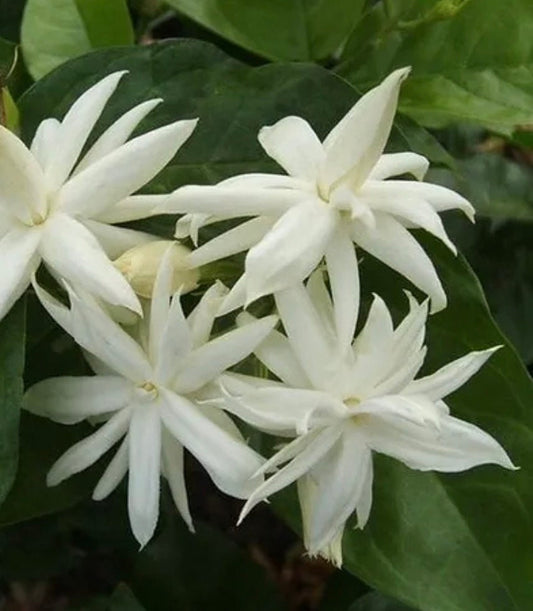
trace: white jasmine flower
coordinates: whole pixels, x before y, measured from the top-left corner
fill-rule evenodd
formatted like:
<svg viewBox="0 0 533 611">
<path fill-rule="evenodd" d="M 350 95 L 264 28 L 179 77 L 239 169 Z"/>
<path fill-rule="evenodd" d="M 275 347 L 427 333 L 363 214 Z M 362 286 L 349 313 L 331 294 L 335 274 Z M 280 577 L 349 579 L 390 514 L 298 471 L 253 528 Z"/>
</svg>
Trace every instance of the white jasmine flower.
<svg viewBox="0 0 533 611">
<path fill-rule="evenodd" d="M 35 288 L 48 311 L 88 353 L 88 360 L 97 375 L 90 377 L 61 377 L 44 380 L 31 387 L 24 397 L 24 409 L 64 424 L 72 424 L 85 419 L 99 418 L 106 421 L 94 433 L 71 448 L 52 466 L 47 479 L 48 485 L 53 486 L 90 466 L 122 439 L 119 447 L 94 490 L 93 497 L 97 501 L 107 496 L 128 472 L 128 509 L 132 531 L 142 546 L 152 537 L 158 518 L 160 472 L 167 478 L 176 505 L 186 523 L 192 528 L 183 472 L 183 448 L 189 450 L 204 467 L 216 485 L 225 493 L 241 498 L 247 497 L 262 480 L 262 476 L 255 476 L 263 461 L 246 443 L 231 419 L 221 409 L 203 404 L 202 393 L 227 369 L 250 354 L 254 347 L 271 331 L 277 319 L 272 315 L 208 341 L 216 311 L 223 293 L 221 285 L 212 285 L 187 319 L 183 315 L 178 292 L 169 300 L 172 271 L 170 251 L 164 259 L 155 284 L 150 310 L 140 323 L 139 340 L 132 339 L 88 294 L 81 299 L 71 290 L 71 310 L 60 304 L 35 283 Z"/>
<path fill-rule="evenodd" d="M 286 336 L 274 331 L 255 351 L 255 355 L 284 383 L 259 388 L 242 377 L 224 376 L 220 383 L 226 392 L 226 408 L 260 429 L 285 434 L 292 428 L 299 436 L 274 455 L 257 473 L 265 473 L 287 463 L 252 493 L 241 514 L 241 520 L 257 503 L 297 480 L 303 520 L 305 544 L 310 553 L 323 555 L 338 565 L 342 564 L 341 539 L 346 520 L 355 509 L 360 529 L 367 523 L 372 503 L 372 451 L 379 452 L 398 459 L 412 469 L 456 472 L 489 462 L 513 469 L 510 459 L 496 440 L 476 426 L 452 416 L 444 400 L 477 372 L 496 348 L 472 352 L 446 365 L 431 375 L 415 379 L 427 353 L 424 342 L 427 302 L 420 305 L 409 295 L 410 312 L 395 329 L 386 304 L 376 295 L 363 328 L 351 346 L 352 337 L 339 337 L 334 323 L 339 314 L 339 302 L 334 294 L 332 302 L 320 274 L 316 271 L 305 289 L 302 284 L 274 294 Z M 352 307 L 350 314 L 354 320 L 357 316 L 357 309 Z M 254 319 L 244 313 L 242 322 Z M 353 329 L 353 321 L 344 328 Z"/>
<path fill-rule="evenodd" d="M 0 256 L 4 271 L 0 285 L 0 319 L 4 316 L 28 285 L 32 275 L 43 260 L 55 277 L 73 282 L 112 304 L 125 306 L 140 312 L 140 303 L 125 279 L 107 257 L 115 258 L 129 248 L 154 238 L 146 234 L 112 225 L 116 223 L 142 218 L 154 214 L 154 209 L 164 201 L 165 196 L 131 195 L 157 174 L 171 159 L 196 126 L 196 120 L 179 121 L 126 141 L 137 125 L 161 100 L 149 100 L 133 108 L 109 127 L 79 161 L 80 154 L 93 128 L 124 72 L 118 72 L 108 76 L 86 91 L 70 108 L 61 122 L 52 118 L 44 120 L 39 126 L 29 150 L 13 133 L 0 126 Z"/>
<path fill-rule="evenodd" d="M 171 292 L 180 289 L 182 294 L 192 291 L 197 287 L 200 276 L 198 268 L 192 268 L 189 264 L 187 258 L 190 253 L 190 249 L 177 242 L 172 242 L 168 240 L 154 240 L 146 244 L 142 244 L 126 251 L 114 262 L 116 268 L 120 270 L 130 284 L 137 295 L 147 298 L 151 297 L 154 284 L 162 258 L 170 247 L 172 266 L 172 273 Z"/>
<path fill-rule="evenodd" d="M 446 234 L 438 213 L 457 207 L 472 218 L 474 208 L 463 198 L 447 188 L 422 182 L 388 179 L 408 172 L 421 181 L 429 164 L 423 156 L 412 153 L 383 154 L 395 113 L 400 85 L 410 70 L 402 69 L 392 73 L 378 86 L 363 96 L 322 142 L 304 119 L 294 116 L 285 117 L 272 126 L 260 129 L 259 141 L 266 151 L 289 175 L 250 174 L 233 177 L 214 186 L 186 186 L 177 190 L 168 201 L 168 211 L 190 213 L 178 222 L 177 235 L 182 237 L 188 229 L 193 239 L 201 226 L 219 220 L 247 216 L 256 217 L 213 239 L 191 254 L 191 264 L 200 265 L 248 249 L 244 276 L 236 285 L 223 307 L 226 311 L 264 295 L 278 291 L 306 278 L 325 255 L 332 283 L 336 284 L 336 272 L 355 260 L 352 242 L 403 275 L 431 298 L 433 311 L 445 308 L 446 297 L 432 263 L 408 229 L 420 227 L 433 234 L 455 252 L 455 248 Z M 342 279 L 353 284 L 352 293 L 357 292 L 357 272 L 353 271 Z"/>
</svg>

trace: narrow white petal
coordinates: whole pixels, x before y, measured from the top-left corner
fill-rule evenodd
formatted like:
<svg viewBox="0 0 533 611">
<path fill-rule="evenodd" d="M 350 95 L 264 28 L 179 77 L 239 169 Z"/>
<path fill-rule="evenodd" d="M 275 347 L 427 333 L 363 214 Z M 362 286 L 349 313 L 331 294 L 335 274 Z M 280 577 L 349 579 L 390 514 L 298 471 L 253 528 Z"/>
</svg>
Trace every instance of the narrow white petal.
<svg viewBox="0 0 533 611">
<path fill-rule="evenodd" d="M 180 121 L 151 131 L 129 141 L 71 178 L 61 189 L 58 195 L 58 206 L 67 213 L 90 217 L 96 216 L 133 193 L 143 186 L 165 167 L 192 132 L 196 124 L 196 120 Z"/>
<path fill-rule="evenodd" d="M 166 213 L 201 213 L 214 215 L 218 218 L 235 218 L 243 216 L 265 216 L 278 217 L 308 196 L 307 192 L 291 189 L 275 188 L 271 189 L 263 188 L 250 188 L 215 186 L 203 186 L 190 185 L 179 188 L 170 195 L 166 203 Z"/>
<path fill-rule="evenodd" d="M 237 440 L 231 435 L 204 415 L 194 404 L 185 398 L 166 390 L 162 388 L 161 394 L 166 404 L 161 408 L 162 420 L 169 433 L 188 449 L 206 469 L 217 486 L 226 493 L 241 498 L 247 495 L 263 480 L 259 477 L 252 477 L 259 468 L 264 460 L 243 442 Z"/>
<path fill-rule="evenodd" d="M 393 334 L 393 340 L 390 353 L 390 362 L 393 369 L 399 366 L 412 353 L 419 351 L 422 347 L 425 337 L 426 323 L 428 315 L 428 301 L 419 304 L 409 292 L 406 292 L 410 308 L 408 315 L 402 321 L 395 330 Z"/>
<path fill-rule="evenodd" d="M 357 527 L 362 530 L 366 525 L 369 518 L 372 505 L 372 500 L 373 494 L 372 490 L 373 484 L 373 462 L 371 458 L 368 462 L 366 473 L 364 475 L 364 481 L 356 508 L 357 518 L 358 520 Z"/>
<path fill-rule="evenodd" d="M 192 345 L 195 349 L 208 342 L 217 313 L 223 299 L 228 292 L 228 290 L 222 283 L 217 281 L 207 289 L 200 301 L 194 309 L 188 316 L 187 321 L 191 331 L 191 337 Z"/>
<path fill-rule="evenodd" d="M 46 264 L 50 266 L 57 274 L 75 285 L 81 286 L 88 291 L 100 297 L 111 304 L 124 306 L 140 314 L 141 309 L 138 299 L 130 286 L 123 276 L 113 265 L 96 239 L 87 228 L 77 221 L 63 214 L 58 213 L 48 220 L 44 228 L 40 248 L 40 253 Z"/>
<path fill-rule="evenodd" d="M 94 433 L 80 441 L 70 448 L 54 463 L 47 476 L 47 486 L 54 486 L 73 475 L 84 470 L 93 464 L 115 444 L 127 432 L 131 413 L 130 409 L 123 409 L 114 415 Z"/>
<path fill-rule="evenodd" d="M 168 433 L 167 429 L 163 429 L 162 458 L 163 471 L 168 482 L 171 494 L 175 505 L 190 531 L 194 532 L 192 517 L 189 509 L 184 470 L 184 450 L 182 445 Z"/>
<path fill-rule="evenodd" d="M 150 113 L 155 107 L 163 101 L 161 98 L 146 101 L 132 108 L 117 120 L 108 128 L 103 133 L 84 156 L 76 166 L 74 174 L 78 173 L 96 161 L 115 150 L 126 142 L 134 130 L 146 115 Z"/>
<path fill-rule="evenodd" d="M 61 122 L 61 126 L 57 131 L 54 149 L 48 156 L 45 172 L 51 188 L 59 188 L 67 178 L 74 166 L 89 135 L 101 114 L 108 100 L 117 87 L 118 83 L 126 71 L 111 73 L 86 91 L 75 101 L 66 114 Z"/>
<path fill-rule="evenodd" d="M 432 262 L 413 236 L 397 221 L 391 217 L 376 213 L 375 215 L 376 225 L 374 229 L 370 229 L 359 223 L 353 221 L 351 231 L 353 240 L 366 251 L 405 277 L 431 298 L 431 308 L 433 313 L 443 309 L 446 305 L 447 299 Z"/>
<path fill-rule="evenodd" d="M 372 460 L 370 451 L 366 445 L 362 436 L 355 430 L 344 433 L 324 457 L 313 471 L 312 475 L 317 483 L 317 489 L 314 506 L 310 509 L 310 520 L 308 533 L 309 541 L 309 552 L 314 555 L 332 542 L 360 501 L 363 492 L 369 464 Z"/>
<path fill-rule="evenodd" d="M 129 435 L 126 435 L 118 449 L 99 480 L 93 492 L 92 496 L 93 500 L 98 501 L 103 500 L 113 492 L 128 472 L 129 462 Z"/>
<path fill-rule="evenodd" d="M 115 259 L 128 250 L 137 246 L 157 240 L 157 237 L 147 233 L 123 227 L 118 227 L 97 221 L 87 219 L 83 219 L 81 222 L 97 239 L 107 256 L 111 259 Z"/>
<path fill-rule="evenodd" d="M 393 369 L 383 378 L 379 381 L 375 381 L 374 386 L 367 396 L 375 396 L 387 394 L 394 394 L 402 392 L 413 380 L 422 366 L 428 349 L 424 347 L 418 351 L 414 351 L 406 357 L 404 362 L 395 369 Z"/>
<path fill-rule="evenodd" d="M 169 245 L 161 260 L 155 279 L 151 298 L 149 320 L 148 351 L 151 363 L 155 363 L 160 352 L 160 347 L 163 340 L 164 333 L 169 314 L 171 293 L 172 271 L 172 257 L 171 246 Z"/>
<path fill-rule="evenodd" d="M 218 186 L 223 187 L 246 188 L 278 188 L 301 189 L 305 190 L 313 188 L 308 181 L 302 180 L 289 176 L 276 174 L 254 173 L 249 173 L 230 177 L 220 182 Z"/>
<path fill-rule="evenodd" d="M 359 186 L 366 178 L 381 156 L 389 135 L 396 109 L 401 82 L 407 77 L 410 69 L 402 68 L 391 73 L 382 83 L 365 94 L 327 136 L 324 142 L 326 157 L 323 179 L 327 186 L 331 186 L 346 177 L 353 186 Z"/>
<path fill-rule="evenodd" d="M 344 351 L 350 346 L 353 340 L 358 317 L 360 292 L 358 264 L 353 243 L 344 227 L 339 226 L 337 230 L 326 249 L 325 256 L 333 299 L 335 326 L 340 349 Z"/>
<path fill-rule="evenodd" d="M 293 284 L 304 280 L 320 262 L 336 228 L 340 221 L 337 211 L 316 200 L 305 202 L 293 208 L 283 215 L 261 241 L 248 252 L 245 263 L 245 271 L 248 303 L 261 296 L 285 289 Z"/>
<path fill-rule="evenodd" d="M 311 437 L 304 443 L 301 437 L 287 447 L 292 446 L 291 450 L 298 446 L 298 452 L 287 465 L 273 475 L 258 487 L 254 491 L 249 497 L 241 512 L 238 523 L 259 503 L 280 490 L 288 486 L 313 468 L 337 441 L 342 432 L 339 426 L 327 427 Z M 287 451 L 284 458 L 292 456 Z M 295 443 L 301 441 L 301 444 Z"/>
<path fill-rule="evenodd" d="M 298 388 L 309 388 L 311 385 L 307 376 L 300 364 L 288 340 L 284 335 L 274 329 L 255 349 L 254 353 L 261 362 L 273 373 L 281 380 L 290 386 Z M 237 318 L 237 323 L 242 327 L 256 319 L 247 313 L 242 313 Z"/>
<path fill-rule="evenodd" d="M 161 423 L 157 407 L 153 405 L 140 405 L 133 408 L 129 429 L 129 468 L 128 491 L 128 511 L 131 529 L 142 549 L 152 537 L 158 520 L 159 510 L 160 479 L 161 439 Z"/>
<path fill-rule="evenodd" d="M 166 323 L 164 327 L 162 336 L 156 360 L 156 366 L 155 371 L 157 379 L 164 383 L 170 381 L 174 376 L 182 361 L 187 358 L 192 348 L 192 337 L 191 330 L 184 315 L 181 305 L 180 296 L 177 292 L 172 300 Z"/>
<path fill-rule="evenodd" d="M 127 222 L 147 218 L 164 212 L 160 211 L 164 209 L 169 194 L 145 195 L 140 194 L 136 195 L 132 195 L 99 212 L 93 218 L 103 223 L 107 223 L 111 224 Z"/>
<path fill-rule="evenodd" d="M 243 306 L 246 302 L 246 276 L 244 273 L 233 286 L 220 305 L 217 316 L 223 316 Z"/>
<path fill-rule="evenodd" d="M 23 397 L 23 408 L 28 411 L 64 424 L 73 424 L 81 421 L 88 417 L 112 412 L 127 406 L 131 397 L 132 389 L 131 382 L 121 377 L 114 376 L 74 377 L 66 376 L 46 379 L 30 387 Z"/>
<path fill-rule="evenodd" d="M 126 333 L 98 304 L 85 293 L 81 299 L 71 292 L 71 317 L 72 333 L 77 343 L 96 356 L 114 371 L 135 383 L 140 384 L 151 378 L 151 368 L 144 352 L 131 336 Z"/>
<path fill-rule="evenodd" d="M 39 285 L 34 274 L 30 281 L 41 304 L 46 310 L 53 320 L 55 320 L 65 331 L 71 335 L 73 334 L 70 310 L 56 299 L 53 297 Z"/>
<path fill-rule="evenodd" d="M 42 121 L 37 128 L 30 147 L 31 152 L 37 160 L 42 169 L 46 168 L 56 148 L 61 124 L 56 118 L 49 118 Z"/>
<path fill-rule="evenodd" d="M 337 333 L 332 299 L 324 280 L 324 270 L 319 268 L 313 272 L 306 284 L 306 289 L 315 309 L 320 317 L 321 321 L 328 333 L 335 337 Z"/>
<path fill-rule="evenodd" d="M 222 219 L 208 214 L 200 213 L 192 213 L 181 216 L 176 223 L 174 237 L 178 239 L 183 239 L 189 236 L 195 247 L 198 247 L 199 234 L 199 230 L 203 227 L 220 222 Z"/>
<path fill-rule="evenodd" d="M 412 174 L 418 181 L 423 179 L 429 167 L 429 163 L 428 159 L 421 155 L 410 152 L 400 152 L 402 153 L 383 154 L 379 159 L 371 171 L 368 177 L 369 180 L 384 180 L 394 176 L 398 176 L 404 174 Z"/>
<path fill-rule="evenodd" d="M 196 391 L 206 384 L 253 352 L 256 347 L 271 331 L 278 321 L 277 317 L 272 315 L 260 319 L 243 327 L 228 332 L 192 351 L 173 381 L 173 387 L 182 393 L 188 393 Z"/>
<path fill-rule="evenodd" d="M 374 196 L 378 196 L 385 199 L 397 199 L 395 198 L 407 199 L 424 200 L 431 205 L 436 212 L 442 212 L 447 210 L 456 209 L 463 211 L 468 218 L 473 221 L 475 211 L 471 204 L 463 197 L 452 190 L 442 186 L 429 183 L 404 180 L 388 180 L 384 182 L 374 183 L 372 187 Z"/>
<path fill-rule="evenodd" d="M 258 217 L 241 224 L 236 227 L 225 232 L 212 239 L 191 253 L 188 257 L 188 262 L 191 266 L 196 267 L 218 260 L 248 249 L 258 243 L 272 227 L 274 223 L 273 219 L 266 217 Z"/>
<path fill-rule="evenodd" d="M 505 451 L 495 439 L 474 425 L 450 416 L 442 415 L 440 430 L 436 431 L 433 427 L 421 426 L 402 418 L 384 417 L 374 417 L 361 425 L 370 446 L 376 451 L 393 457 L 405 463 L 408 467 L 419 470 L 434 470 L 446 472 L 458 472 L 483 464 L 496 464 L 512 470 L 513 465 Z"/>
<path fill-rule="evenodd" d="M 471 352 L 447 364 L 431 375 L 415 380 L 408 385 L 404 392 L 411 394 L 423 394 L 434 400 L 442 399 L 456 390 L 460 387 L 478 371 L 490 357 L 500 346 L 484 350 Z"/>
<path fill-rule="evenodd" d="M 302 284 L 299 284 L 275 294 L 275 301 L 284 327 L 289 339 L 290 344 L 307 376 L 315 388 L 325 390 L 329 389 L 331 384 L 339 375 L 340 364 L 334 337 L 328 335 L 315 308 Z"/>
<path fill-rule="evenodd" d="M 31 223 L 33 218 L 39 217 L 44 218 L 46 213 L 46 185 L 43 173 L 37 161 L 20 139 L 0 124 L 0 207 L 16 218 L 27 224 Z"/>
<path fill-rule="evenodd" d="M 325 154 L 321 143 L 314 131 L 307 121 L 297 116 L 287 116 L 271 126 L 262 127 L 258 135 L 259 142 L 268 155 L 273 159 L 291 176 L 315 182 L 322 164 L 325 158 Z"/>
<path fill-rule="evenodd" d="M 32 276 L 40 264 L 40 258 L 37 253 L 40 237 L 39 231 L 28 229 L 21 229 L 15 228 L 3 236 L 0 240 L 0 260 L 2 264 L 2 276 L 0 284 L 0 320 L 6 315 L 16 301 L 24 292 L 30 283 Z"/>
<path fill-rule="evenodd" d="M 397 419 L 404 419 L 422 426 L 429 426 L 437 430 L 441 427 L 442 410 L 430 399 L 423 395 L 410 395 L 392 394 L 388 395 L 378 396 L 364 401 L 354 409 L 354 414 L 361 415 L 365 414 L 372 415 L 393 417 Z"/>
</svg>

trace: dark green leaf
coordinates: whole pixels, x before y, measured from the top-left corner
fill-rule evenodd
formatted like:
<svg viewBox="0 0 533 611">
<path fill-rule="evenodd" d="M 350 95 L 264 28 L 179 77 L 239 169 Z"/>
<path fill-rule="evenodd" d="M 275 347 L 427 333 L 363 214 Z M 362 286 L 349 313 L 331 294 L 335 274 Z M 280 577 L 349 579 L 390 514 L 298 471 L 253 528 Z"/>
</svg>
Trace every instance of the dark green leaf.
<svg viewBox="0 0 533 611">
<path fill-rule="evenodd" d="M 102 46 L 128 44 L 132 43 L 132 32 L 130 19 L 124 0 L 28 0 L 24 14 L 21 33 L 22 50 L 30 74 L 37 80 L 41 77 L 69 59 L 79 56 L 96 47 Z"/>
<path fill-rule="evenodd" d="M 26 0 L 0 0 L 0 37 L 4 38 L 11 41 L 18 42 L 20 35 L 20 25 L 22 20 L 22 16 Z"/>
<path fill-rule="evenodd" d="M 111 596 L 107 607 L 108 611 L 144 611 L 145 607 L 140 604 L 131 590 L 126 584 L 119 584 Z"/>
<path fill-rule="evenodd" d="M 17 46 L 13 43 L 0 38 L 0 89 L 5 86 L 7 80 L 15 65 L 17 57 Z"/>
<path fill-rule="evenodd" d="M 271 0 L 267 2 L 261 0 L 166 0 L 169 4 L 187 16 L 223 37 L 248 50 L 270 59 L 285 60 L 309 60 L 325 58 L 335 52 L 347 36 L 358 19 L 364 4 L 364 0 Z"/>
<path fill-rule="evenodd" d="M 0 323 L 0 504 L 4 501 L 14 481 L 17 468 L 19 447 L 19 418 L 23 389 L 24 350 L 25 332 L 25 302 L 21 300 Z"/>
<path fill-rule="evenodd" d="M 365 595 L 359 599 L 349 607 L 348 611 L 412 611 L 412 608 L 398 602 L 377 592 L 373 592 Z"/>
<path fill-rule="evenodd" d="M 394 68 L 410 64 L 413 68 L 413 73 L 403 86 L 400 109 L 423 124 L 429 126 L 438 126 L 461 120 L 476 122 L 505 133 L 511 133 L 517 125 L 533 123 L 533 4 L 528 0 L 485 0 L 425 2 L 418 0 L 409 4 L 419 8 L 425 5 L 421 16 L 400 14 L 386 15 L 380 2 L 354 32 L 351 42 L 346 46 L 344 70 L 356 84 L 369 86 L 379 80 Z M 453 8 L 447 14 L 446 7 Z"/>
</svg>

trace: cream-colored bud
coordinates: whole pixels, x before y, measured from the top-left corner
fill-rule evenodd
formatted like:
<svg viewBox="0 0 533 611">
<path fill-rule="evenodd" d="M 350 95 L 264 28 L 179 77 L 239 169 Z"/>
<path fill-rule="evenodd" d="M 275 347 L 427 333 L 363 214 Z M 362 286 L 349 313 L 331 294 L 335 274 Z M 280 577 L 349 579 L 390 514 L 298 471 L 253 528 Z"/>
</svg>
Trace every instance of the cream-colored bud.
<svg viewBox="0 0 533 611">
<path fill-rule="evenodd" d="M 151 298 L 154 284 L 161 260 L 168 248 L 172 247 L 173 278 L 172 283 L 172 292 L 177 291 L 181 287 L 182 293 L 186 293 L 192 290 L 197 286 L 200 275 L 198 268 L 191 268 L 186 262 L 186 257 L 191 251 L 176 241 L 158 240 L 135 247 L 123 253 L 114 263 L 131 285 L 134 290 L 140 297 Z"/>
</svg>

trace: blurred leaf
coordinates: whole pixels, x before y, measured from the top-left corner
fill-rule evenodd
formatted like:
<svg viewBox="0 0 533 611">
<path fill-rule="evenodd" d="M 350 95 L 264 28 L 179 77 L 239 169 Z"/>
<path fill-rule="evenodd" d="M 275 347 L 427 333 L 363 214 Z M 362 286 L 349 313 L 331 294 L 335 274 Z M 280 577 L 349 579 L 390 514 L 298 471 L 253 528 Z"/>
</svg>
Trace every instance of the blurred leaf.
<svg viewBox="0 0 533 611">
<path fill-rule="evenodd" d="M 337 570 L 328 578 L 322 599 L 319 607 L 319 611 L 343 611 L 347 610 L 354 599 L 358 599 L 368 592 L 368 587 L 349 572 L 341 570 Z"/>
<path fill-rule="evenodd" d="M 4 501 L 14 481 L 17 468 L 19 447 L 19 416 L 23 390 L 24 349 L 25 333 L 25 303 L 22 299 L 0 323 L 0 504 Z"/>
<path fill-rule="evenodd" d="M 413 611 L 412 608 L 383 595 L 378 592 L 372 592 L 365 595 L 359 599 L 349 607 L 348 611 Z"/>
<path fill-rule="evenodd" d="M 18 42 L 20 35 L 20 25 L 22 20 L 22 16 L 26 0 L 0 0 L 0 37 L 4 38 L 11 41 Z"/>
<path fill-rule="evenodd" d="M 517 125 L 533 123 L 533 5 L 530 0 L 472 0 L 468 2 L 448 0 L 427 3 L 423 0 L 416 0 L 410 3 L 400 2 L 399 7 L 423 8 L 422 17 L 402 13 L 387 15 L 381 2 L 360 23 L 346 47 L 342 72 L 361 87 L 368 88 L 395 68 L 407 65 L 413 66 L 413 74 L 402 87 L 400 109 L 424 125 L 435 127 L 462 120 L 479 123 L 509 135 Z M 444 19 L 431 18 L 439 7 Z M 445 10 L 450 6 L 449 19 Z M 393 7 L 397 3 L 385 3 Z M 456 13 L 455 8 L 463 6 Z"/>
<path fill-rule="evenodd" d="M 145 609 L 138 601 L 129 587 L 126 584 L 122 583 L 117 586 L 110 598 L 108 608 L 107 606 L 108 611 L 144 611 Z"/>
<path fill-rule="evenodd" d="M 16 44 L 4 39 L 0 38 L 0 88 L 4 87 L 8 78 L 14 67 L 17 57 L 17 48 Z"/>
<path fill-rule="evenodd" d="M 69 59 L 82 55 L 94 48 L 103 46 L 132 44 L 133 39 L 132 28 L 125 0 L 28 0 L 24 13 L 21 33 L 22 51 L 29 71 L 34 79 L 38 79 Z"/>
<path fill-rule="evenodd" d="M 0 92 L 1 99 L 0 103 L 3 109 L 5 125 L 10 131 L 17 133 L 19 128 L 19 116 L 18 109 L 8 89 L 9 88 L 3 88 Z"/>
<path fill-rule="evenodd" d="M 139 554 L 130 586 L 143 605 L 151 611 L 166 611 L 173 608 L 182 611 L 217 611 L 224 609 L 243 611 L 282 611 L 286 608 L 273 585 L 266 579 L 264 570 L 253 562 L 232 542 L 216 529 L 195 521 L 196 534 L 190 533 L 172 505 L 164 530 Z"/>
<path fill-rule="evenodd" d="M 172 0 L 166 2 L 185 15 L 230 41 L 264 57 L 275 60 L 309 60 L 326 58 L 337 50 L 348 35 L 359 17 L 365 2 L 361 0 L 271 0 L 267 2 L 261 0 Z"/>
</svg>

